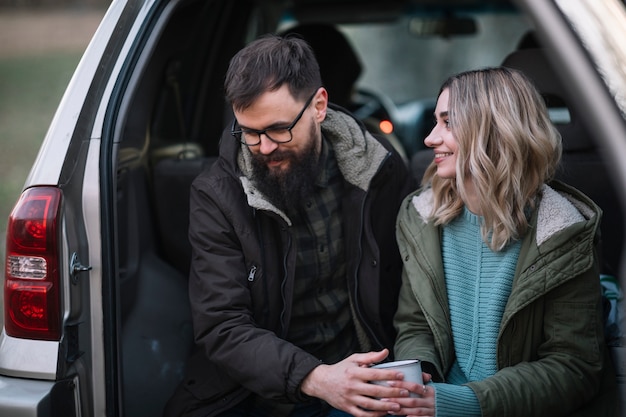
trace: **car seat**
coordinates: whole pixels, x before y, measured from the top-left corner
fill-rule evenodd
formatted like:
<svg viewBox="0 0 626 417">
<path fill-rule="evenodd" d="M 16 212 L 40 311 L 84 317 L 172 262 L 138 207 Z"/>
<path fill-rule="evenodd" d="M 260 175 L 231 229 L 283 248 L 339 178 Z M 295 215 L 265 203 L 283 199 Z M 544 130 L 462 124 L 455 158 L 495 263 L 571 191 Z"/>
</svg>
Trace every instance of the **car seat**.
<svg viewBox="0 0 626 417">
<path fill-rule="evenodd" d="M 563 153 L 560 167 L 555 177 L 578 189 L 587 195 L 603 209 L 603 219 L 601 225 L 601 271 L 615 276 L 618 272 L 623 240 L 623 220 L 621 214 L 621 207 L 616 195 L 614 184 L 602 158 L 597 144 L 578 115 L 575 98 L 570 95 L 545 55 L 544 50 L 536 45 L 531 45 L 510 53 L 503 62 L 503 66 L 519 70 L 532 80 L 546 102 L 552 120 L 562 137 Z"/>
<path fill-rule="evenodd" d="M 186 276 L 189 272 L 191 256 L 191 246 L 188 239 L 190 190 L 192 182 L 203 170 L 208 169 L 216 161 L 218 157 L 205 157 L 192 155 L 188 157 L 174 157 L 161 159 L 154 164 L 153 171 L 153 190 L 157 230 L 159 241 L 160 254 L 165 260 Z"/>
</svg>

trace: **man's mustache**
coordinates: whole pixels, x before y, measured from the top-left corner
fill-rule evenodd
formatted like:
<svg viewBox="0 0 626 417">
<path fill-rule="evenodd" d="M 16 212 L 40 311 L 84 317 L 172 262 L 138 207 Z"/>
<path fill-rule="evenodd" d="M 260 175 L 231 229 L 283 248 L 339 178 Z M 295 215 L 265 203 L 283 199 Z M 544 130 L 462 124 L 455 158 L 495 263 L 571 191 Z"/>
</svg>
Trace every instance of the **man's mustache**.
<svg viewBox="0 0 626 417">
<path fill-rule="evenodd" d="M 264 163 L 279 161 L 290 158 L 292 156 L 292 152 L 288 151 L 280 151 L 276 150 L 268 155 L 262 154 L 257 154 L 253 157 L 258 161 Z"/>
</svg>

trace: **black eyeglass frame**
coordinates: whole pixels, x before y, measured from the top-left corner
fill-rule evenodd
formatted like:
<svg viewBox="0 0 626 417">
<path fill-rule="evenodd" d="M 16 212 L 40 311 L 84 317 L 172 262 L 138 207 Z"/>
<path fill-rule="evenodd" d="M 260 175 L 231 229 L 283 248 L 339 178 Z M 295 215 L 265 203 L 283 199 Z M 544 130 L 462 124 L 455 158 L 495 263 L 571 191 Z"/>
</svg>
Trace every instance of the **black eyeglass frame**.
<svg viewBox="0 0 626 417">
<path fill-rule="evenodd" d="M 319 90 L 318 88 L 307 100 L 304 106 L 292 123 L 285 127 L 272 127 L 260 130 L 252 129 L 244 129 L 235 130 L 237 123 L 236 117 L 233 121 L 233 124 L 231 128 L 231 135 L 241 143 L 248 146 L 258 146 L 261 142 L 261 135 L 263 134 L 271 141 L 278 144 L 288 143 L 293 140 L 292 130 L 302 117 L 304 113 L 309 106 Z M 268 134 L 268 131 L 277 130 L 285 130 L 289 132 L 289 139 L 284 141 L 280 141 L 273 138 Z M 254 143 L 246 142 L 243 138 L 243 133 L 248 134 L 257 134 L 258 141 Z"/>
</svg>

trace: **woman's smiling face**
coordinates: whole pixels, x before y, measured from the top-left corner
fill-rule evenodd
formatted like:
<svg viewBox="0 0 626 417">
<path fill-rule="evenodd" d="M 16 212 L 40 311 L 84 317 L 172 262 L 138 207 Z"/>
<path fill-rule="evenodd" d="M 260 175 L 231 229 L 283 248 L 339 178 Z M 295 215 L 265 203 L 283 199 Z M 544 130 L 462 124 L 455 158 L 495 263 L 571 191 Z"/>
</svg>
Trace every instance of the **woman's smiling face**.
<svg viewBox="0 0 626 417">
<path fill-rule="evenodd" d="M 429 135 L 425 138 L 424 142 L 426 146 L 433 149 L 434 153 L 434 160 L 437 166 L 437 175 L 443 178 L 448 179 L 457 178 L 456 168 L 458 143 L 454 137 L 451 128 L 449 120 L 449 89 L 445 88 L 441 93 L 438 98 L 435 111 L 435 125 Z"/>
</svg>

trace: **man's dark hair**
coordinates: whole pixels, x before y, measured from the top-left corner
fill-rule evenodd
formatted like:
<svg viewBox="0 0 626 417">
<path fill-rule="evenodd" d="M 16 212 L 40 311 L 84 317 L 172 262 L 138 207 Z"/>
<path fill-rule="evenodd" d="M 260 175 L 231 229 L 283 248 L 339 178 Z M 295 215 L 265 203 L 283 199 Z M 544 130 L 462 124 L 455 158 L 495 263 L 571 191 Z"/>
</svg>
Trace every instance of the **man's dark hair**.
<svg viewBox="0 0 626 417">
<path fill-rule="evenodd" d="M 362 70 L 361 62 L 348 38 L 334 25 L 322 23 L 304 23 L 287 29 L 282 35 L 300 36 L 312 47 L 318 62 L 323 83 L 328 92 L 330 101 L 343 107 L 350 108 L 353 103 L 352 97 L 355 85 L 361 74 Z"/>
<path fill-rule="evenodd" d="M 264 92 L 277 90 L 285 83 L 288 87 L 291 94 L 295 99 L 302 99 L 311 94 L 322 85 L 319 67 L 312 49 L 303 39 L 293 36 L 282 37 L 274 35 L 266 35 L 250 43 L 240 51 L 231 59 L 225 80 L 225 86 L 226 98 L 236 110 L 242 110 L 248 107 Z"/>
</svg>

